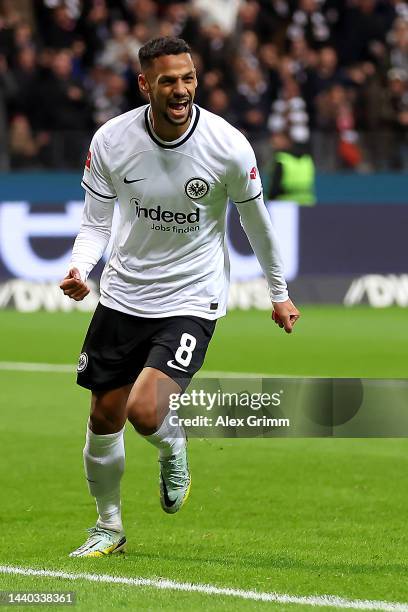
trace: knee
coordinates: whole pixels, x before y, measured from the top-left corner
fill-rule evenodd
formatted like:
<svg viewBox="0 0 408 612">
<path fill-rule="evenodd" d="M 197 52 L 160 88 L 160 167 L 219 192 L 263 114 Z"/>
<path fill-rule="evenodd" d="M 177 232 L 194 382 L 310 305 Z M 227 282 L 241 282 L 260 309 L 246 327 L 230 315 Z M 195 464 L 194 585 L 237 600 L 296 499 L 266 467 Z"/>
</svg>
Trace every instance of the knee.
<svg viewBox="0 0 408 612">
<path fill-rule="evenodd" d="M 121 411 L 118 407 L 116 403 L 111 401 L 102 395 L 100 396 L 93 396 L 89 421 L 90 428 L 93 433 L 102 435 L 116 433 L 124 426 L 124 419 Z"/>
<path fill-rule="evenodd" d="M 128 419 L 136 430 L 143 435 L 149 435 L 155 432 L 158 426 L 158 416 L 156 407 L 154 402 L 136 393 L 132 398 L 129 398 L 127 407 Z"/>
</svg>

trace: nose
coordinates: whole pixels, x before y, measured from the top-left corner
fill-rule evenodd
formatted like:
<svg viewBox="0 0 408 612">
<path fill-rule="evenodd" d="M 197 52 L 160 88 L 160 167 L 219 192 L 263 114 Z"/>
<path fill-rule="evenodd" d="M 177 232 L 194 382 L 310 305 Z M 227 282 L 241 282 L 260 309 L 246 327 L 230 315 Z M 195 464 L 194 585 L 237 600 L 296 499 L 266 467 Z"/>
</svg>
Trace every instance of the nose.
<svg viewBox="0 0 408 612">
<path fill-rule="evenodd" d="M 185 96 L 187 92 L 187 90 L 183 82 L 184 81 L 180 78 L 175 81 L 173 92 L 174 94 L 175 95 L 179 97 Z"/>
</svg>

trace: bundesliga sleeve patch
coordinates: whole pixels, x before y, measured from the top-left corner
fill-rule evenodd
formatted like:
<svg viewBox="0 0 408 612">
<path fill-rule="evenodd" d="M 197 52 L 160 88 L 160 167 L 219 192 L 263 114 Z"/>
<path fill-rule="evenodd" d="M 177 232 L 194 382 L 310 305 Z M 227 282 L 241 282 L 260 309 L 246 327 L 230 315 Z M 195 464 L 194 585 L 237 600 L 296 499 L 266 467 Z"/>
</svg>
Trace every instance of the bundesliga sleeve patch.
<svg viewBox="0 0 408 612">
<path fill-rule="evenodd" d="M 86 160 L 85 167 L 89 172 L 91 168 L 91 160 L 92 154 L 90 150 L 89 149 Z"/>
<path fill-rule="evenodd" d="M 257 171 L 256 167 L 253 167 L 250 172 L 249 174 L 250 178 L 250 179 L 255 180 L 257 176 Z"/>
</svg>

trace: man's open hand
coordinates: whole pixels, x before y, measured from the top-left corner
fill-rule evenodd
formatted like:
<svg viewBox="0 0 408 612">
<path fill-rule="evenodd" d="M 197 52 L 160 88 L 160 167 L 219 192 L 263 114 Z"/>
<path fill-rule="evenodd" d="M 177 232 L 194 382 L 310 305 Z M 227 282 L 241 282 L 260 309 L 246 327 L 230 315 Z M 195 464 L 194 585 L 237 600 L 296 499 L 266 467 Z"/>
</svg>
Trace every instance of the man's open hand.
<svg viewBox="0 0 408 612">
<path fill-rule="evenodd" d="M 61 281 L 60 287 L 65 295 L 76 301 L 81 301 L 89 294 L 90 290 L 86 284 L 82 281 L 78 268 L 71 268 L 68 273 L 66 277 Z"/>
<path fill-rule="evenodd" d="M 290 299 L 283 302 L 273 302 L 272 318 L 275 322 L 280 328 L 284 328 L 287 333 L 291 333 L 294 325 L 300 316 L 300 312 L 298 310 L 294 305 Z"/>
</svg>

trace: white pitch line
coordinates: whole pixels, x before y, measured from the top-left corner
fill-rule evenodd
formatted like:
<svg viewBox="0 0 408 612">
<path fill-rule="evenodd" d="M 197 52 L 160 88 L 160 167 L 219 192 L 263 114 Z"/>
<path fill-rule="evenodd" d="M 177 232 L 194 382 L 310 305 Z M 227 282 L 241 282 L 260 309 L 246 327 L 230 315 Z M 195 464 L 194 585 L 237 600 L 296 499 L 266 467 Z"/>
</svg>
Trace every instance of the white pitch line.
<svg viewBox="0 0 408 612">
<path fill-rule="evenodd" d="M 76 366 L 72 364 L 57 364 L 45 363 L 23 362 L 12 362 L 2 361 L 0 364 L 0 370 L 7 371 L 43 372 L 64 373 L 74 374 L 76 370 Z M 248 378 L 263 378 L 292 377 L 285 374 L 248 372 L 224 371 L 210 371 L 202 370 L 196 375 L 202 377 L 211 376 L 215 377 Z M 295 376 L 300 378 L 300 375 Z"/>
<path fill-rule="evenodd" d="M 214 377 L 243 378 L 265 378 L 288 377 L 287 375 L 283 374 L 251 372 L 224 371 L 213 371 L 201 370 L 194 376 L 201 378 L 210 377 Z"/>
<path fill-rule="evenodd" d="M 148 587 L 157 589 L 200 593 L 208 595 L 228 596 L 247 600 L 271 602 L 283 604 L 292 604 L 307 605 L 317 607 L 329 607 L 362 610 L 377 610 L 387 612 L 408 612 L 408 604 L 402 603 L 368 600 L 352 600 L 330 595 L 298 596 L 285 594 L 219 587 L 207 584 L 182 583 L 167 579 L 154 579 L 138 577 L 131 578 L 120 576 L 114 576 L 103 574 L 78 573 L 50 570 L 39 570 L 32 568 L 27 568 L 11 566 L 0 566 L 0 573 L 4 574 L 30 576 L 42 578 L 54 578 L 74 581 L 78 580 L 125 585 L 136 587 Z"/>
<path fill-rule="evenodd" d="M 0 362 L 0 370 L 11 371 L 39 372 L 48 372 L 75 373 L 76 366 L 69 364 L 56 364 L 42 363 L 20 362 Z"/>
</svg>

